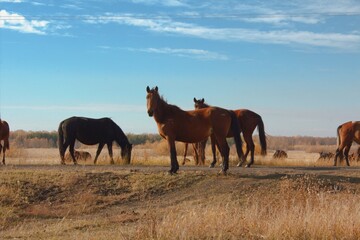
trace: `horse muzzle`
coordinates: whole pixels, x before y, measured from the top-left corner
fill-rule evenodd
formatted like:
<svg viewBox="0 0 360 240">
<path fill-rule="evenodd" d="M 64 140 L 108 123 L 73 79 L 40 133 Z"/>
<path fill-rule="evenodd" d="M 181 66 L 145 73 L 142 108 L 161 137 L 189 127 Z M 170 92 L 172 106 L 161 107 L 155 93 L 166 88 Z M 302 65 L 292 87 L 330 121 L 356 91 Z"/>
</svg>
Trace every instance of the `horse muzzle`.
<svg viewBox="0 0 360 240">
<path fill-rule="evenodd" d="M 152 110 L 148 110 L 148 114 L 150 118 L 151 117 L 153 116 L 153 111 Z"/>
</svg>

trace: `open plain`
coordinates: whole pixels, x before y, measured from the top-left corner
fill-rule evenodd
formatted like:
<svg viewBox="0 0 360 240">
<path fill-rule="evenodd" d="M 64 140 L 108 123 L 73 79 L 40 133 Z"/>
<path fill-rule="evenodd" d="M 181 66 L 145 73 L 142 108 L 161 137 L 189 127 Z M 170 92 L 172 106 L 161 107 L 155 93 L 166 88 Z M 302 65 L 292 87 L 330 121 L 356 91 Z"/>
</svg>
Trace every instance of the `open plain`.
<svg viewBox="0 0 360 240">
<path fill-rule="evenodd" d="M 346 167 L 332 167 L 330 162 L 317 163 L 317 155 L 298 152 L 290 152 L 288 162 L 272 161 L 270 155 L 251 168 L 238 168 L 232 161 L 228 176 L 219 175 L 219 167 L 211 169 L 206 166 L 181 166 L 178 174 L 168 175 L 168 160 L 165 156 L 156 162 L 156 157 L 135 150 L 132 165 L 109 165 L 104 156 L 100 164 L 95 166 L 90 163 L 60 165 L 56 149 L 44 150 L 35 149 L 22 151 L 23 158 L 9 158 L 6 166 L 0 166 L 0 234 L 2 239 L 299 239 L 360 239 L 360 168 L 356 166 Z M 47 156 L 41 159 L 40 154 Z"/>
</svg>

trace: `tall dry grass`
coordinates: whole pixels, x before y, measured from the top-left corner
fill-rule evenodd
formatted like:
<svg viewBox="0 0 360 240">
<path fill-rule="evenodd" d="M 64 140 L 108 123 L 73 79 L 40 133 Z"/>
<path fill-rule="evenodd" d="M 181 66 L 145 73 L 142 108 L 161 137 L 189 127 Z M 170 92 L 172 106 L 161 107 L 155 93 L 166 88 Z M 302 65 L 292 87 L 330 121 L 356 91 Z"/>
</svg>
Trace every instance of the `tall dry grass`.
<svg viewBox="0 0 360 240">
<path fill-rule="evenodd" d="M 360 206 L 357 195 L 346 191 L 341 191 L 341 186 L 333 185 L 331 183 L 307 177 L 297 179 L 282 179 L 279 192 L 253 192 L 247 196 L 245 200 L 230 194 L 200 204 L 188 205 L 178 205 L 169 209 L 159 218 L 158 209 L 151 209 L 143 220 L 143 224 L 139 226 L 133 236 L 127 238 L 148 239 L 360 239 Z"/>
</svg>

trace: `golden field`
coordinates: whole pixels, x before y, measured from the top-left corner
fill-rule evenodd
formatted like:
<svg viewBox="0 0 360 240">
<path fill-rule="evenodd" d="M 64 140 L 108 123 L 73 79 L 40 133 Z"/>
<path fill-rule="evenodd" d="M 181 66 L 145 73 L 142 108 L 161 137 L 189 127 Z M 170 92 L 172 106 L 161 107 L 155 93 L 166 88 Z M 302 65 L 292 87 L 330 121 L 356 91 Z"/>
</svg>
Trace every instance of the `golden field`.
<svg viewBox="0 0 360 240">
<path fill-rule="evenodd" d="M 127 166 L 122 165 L 119 158 L 116 165 L 109 165 L 105 147 L 99 159 L 99 163 L 96 167 L 90 162 L 82 162 L 76 167 L 70 163 L 61 167 L 57 149 L 12 149 L 7 160 L 8 165 L 0 167 L 0 235 L 2 239 L 360 239 L 360 205 L 359 201 L 360 185 L 360 169 L 355 162 L 349 167 L 332 167 L 332 161 L 317 161 L 318 154 L 299 151 L 288 151 L 289 158 L 282 160 L 273 160 L 271 150 L 265 158 L 255 156 L 255 166 L 251 168 L 237 168 L 233 155 L 228 176 L 218 175 L 220 168 L 210 169 L 206 166 L 194 166 L 192 160 L 185 166 L 181 166 L 178 175 L 167 175 L 169 160 L 167 155 L 161 155 L 158 150 L 144 146 L 136 146 L 133 151 L 132 164 Z M 94 158 L 96 148 L 88 148 L 88 150 Z M 178 150 L 179 163 L 182 159 L 182 151 Z M 115 149 L 114 155 L 119 156 L 119 149 Z M 207 160 L 211 159 L 211 155 L 207 154 Z"/>
</svg>

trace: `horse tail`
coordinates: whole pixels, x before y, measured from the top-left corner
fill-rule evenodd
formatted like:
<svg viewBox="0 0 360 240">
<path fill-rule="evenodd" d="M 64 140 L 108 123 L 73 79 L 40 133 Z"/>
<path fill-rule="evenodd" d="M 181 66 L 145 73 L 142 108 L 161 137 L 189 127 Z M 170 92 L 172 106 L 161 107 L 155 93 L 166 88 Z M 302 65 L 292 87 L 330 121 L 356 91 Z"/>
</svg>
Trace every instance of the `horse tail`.
<svg viewBox="0 0 360 240">
<path fill-rule="evenodd" d="M 338 149 L 341 143 L 340 131 L 342 127 L 342 125 L 340 125 L 337 129 L 337 147 Z"/>
<path fill-rule="evenodd" d="M 230 112 L 231 120 L 231 129 L 234 137 L 234 141 L 236 146 L 236 149 L 238 157 L 242 159 L 244 156 L 244 154 L 242 148 L 242 141 L 240 135 L 240 129 L 238 119 L 234 111 L 228 111 Z"/>
<path fill-rule="evenodd" d="M 62 160 L 64 157 L 64 135 L 62 126 L 64 121 L 63 121 L 59 124 L 58 131 L 58 146 L 61 158 Z"/>
<path fill-rule="evenodd" d="M 5 139 L 4 142 L 4 148 L 7 148 L 5 149 L 10 150 L 10 148 L 9 139 Z"/>
<path fill-rule="evenodd" d="M 264 128 L 264 124 L 262 119 L 260 115 L 259 117 L 258 122 L 258 130 L 260 143 L 261 149 L 261 155 L 265 156 L 267 153 L 267 145 L 265 132 Z"/>
</svg>

